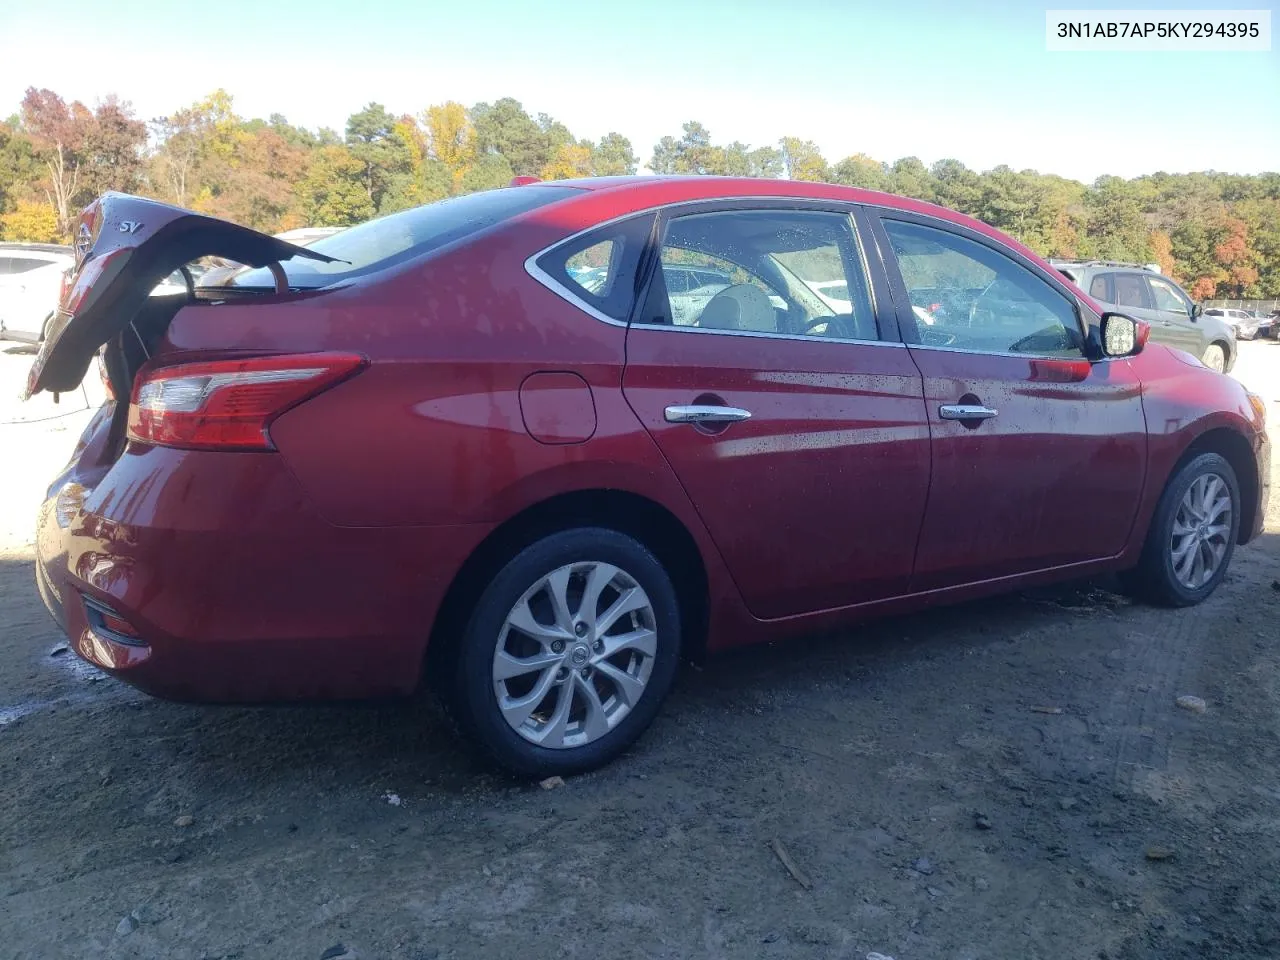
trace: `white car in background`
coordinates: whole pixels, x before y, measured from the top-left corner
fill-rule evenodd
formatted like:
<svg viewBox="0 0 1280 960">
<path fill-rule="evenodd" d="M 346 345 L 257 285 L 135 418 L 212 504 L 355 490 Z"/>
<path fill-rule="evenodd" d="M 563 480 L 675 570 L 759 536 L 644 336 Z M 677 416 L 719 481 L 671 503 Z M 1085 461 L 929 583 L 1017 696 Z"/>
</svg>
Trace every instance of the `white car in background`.
<svg viewBox="0 0 1280 960">
<path fill-rule="evenodd" d="M 49 244 L 21 243 L 0 243 L 0 339 L 36 343 L 43 340 L 47 322 L 53 313 L 58 301 L 64 274 L 74 264 L 74 253 L 70 247 Z"/>
</svg>

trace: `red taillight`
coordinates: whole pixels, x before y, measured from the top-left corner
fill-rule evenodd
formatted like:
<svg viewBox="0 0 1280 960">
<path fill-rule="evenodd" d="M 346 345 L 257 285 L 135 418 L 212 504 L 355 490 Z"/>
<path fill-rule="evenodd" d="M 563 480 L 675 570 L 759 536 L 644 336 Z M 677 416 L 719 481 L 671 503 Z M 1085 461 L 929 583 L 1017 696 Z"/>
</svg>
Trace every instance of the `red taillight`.
<svg viewBox="0 0 1280 960">
<path fill-rule="evenodd" d="M 526 175 L 518 176 L 512 178 L 509 185 L 513 187 L 527 185 L 542 182 L 540 177 Z"/>
<path fill-rule="evenodd" d="M 345 379 L 364 365 L 364 358 L 354 354 L 319 353 L 247 358 L 144 367 L 135 384 L 129 415 L 128 437 L 137 442 L 191 449 L 272 450 L 268 430 L 271 422 L 286 410 Z"/>
</svg>

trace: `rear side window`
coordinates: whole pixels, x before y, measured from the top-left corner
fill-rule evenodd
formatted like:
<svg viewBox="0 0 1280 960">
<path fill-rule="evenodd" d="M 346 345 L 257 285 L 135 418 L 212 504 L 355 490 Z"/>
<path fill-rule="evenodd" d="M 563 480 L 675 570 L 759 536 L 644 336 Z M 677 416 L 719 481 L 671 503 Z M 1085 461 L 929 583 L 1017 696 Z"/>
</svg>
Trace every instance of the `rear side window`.
<svg viewBox="0 0 1280 960">
<path fill-rule="evenodd" d="M 316 241 L 308 248 L 337 259 L 330 263 L 295 258 L 283 264 L 292 286 L 313 288 L 394 265 L 482 231 L 503 221 L 581 193 L 578 188 L 550 186 L 525 186 L 499 189 L 456 197 L 375 219 Z M 226 282 L 236 286 L 272 287 L 273 281 L 267 269 L 249 269 L 237 273 Z"/>
<path fill-rule="evenodd" d="M 624 322 L 628 319 L 634 302 L 636 284 L 642 255 L 652 229 L 653 215 L 645 214 L 612 223 L 570 239 L 550 249 L 537 258 L 537 266 L 552 287 L 580 305 L 606 319 Z"/>
<path fill-rule="evenodd" d="M 1113 275 L 1115 288 L 1115 303 L 1119 305 L 1142 308 L 1148 306 L 1144 278 L 1138 275 L 1117 273 Z"/>
</svg>

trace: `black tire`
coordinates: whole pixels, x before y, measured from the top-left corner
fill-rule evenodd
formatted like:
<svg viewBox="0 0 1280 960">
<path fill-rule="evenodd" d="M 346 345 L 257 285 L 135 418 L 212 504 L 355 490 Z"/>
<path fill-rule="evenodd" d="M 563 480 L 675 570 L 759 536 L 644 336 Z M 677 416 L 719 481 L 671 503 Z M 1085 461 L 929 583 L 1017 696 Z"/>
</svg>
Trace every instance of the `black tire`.
<svg viewBox="0 0 1280 960">
<path fill-rule="evenodd" d="M 1228 461 L 1216 453 L 1204 453 L 1193 458 L 1178 469 L 1169 481 L 1156 507 L 1138 566 L 1120 577 L 1122 584 L 1137 596 L 1157 605 L 1172 607 L 1185 607 L 1200 603 L 1213 593 L 1225 575 L 1231 560 L 1240 524 L 1241 496 L 1236 474 Z M 1174 522 L 1180 506 L 1189 489 L 1199 478 L 1214 473 L 1223 480 L 1230 494 L 1231 516 L 1226 537 L 1225 551 L 1216 570 L 1206 583 L 1194 589 L 1181 582 L 1174 572 L 1172 541 Z"/>
<path fill-rule="evenodd" d="M 586 526 L 549 535 L 521 551 L 501 569 L 481 595 L 461 637 L 454 667 L 450 706 L 459 725 L 500 766 L 518 775 L 538 778 L 584 772 L 610 762 L 628 748 L 653 721 L 677 673 L 681 643 L 679 606 L 675 588 L 660 562 L 639 541 L 613 530 Z M 540 746 L 525 738 L 509 724 L 499 708 L 493 677 L 495 653 L 509 614 L 520 599 L 544 577 L 568 564 L 607 563 L 619 568 L 648 595 L 657 640 L 648 680 L 634 705 L 608 732 L 581 745 L 552 748 Z"/>
</svg>

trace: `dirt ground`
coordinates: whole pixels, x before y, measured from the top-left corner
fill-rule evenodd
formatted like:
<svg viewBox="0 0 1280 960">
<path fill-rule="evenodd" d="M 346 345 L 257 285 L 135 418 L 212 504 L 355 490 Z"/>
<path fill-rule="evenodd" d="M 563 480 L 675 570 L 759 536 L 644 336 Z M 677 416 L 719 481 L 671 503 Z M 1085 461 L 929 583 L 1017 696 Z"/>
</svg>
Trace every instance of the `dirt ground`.
<svg viewBox="0 0 1280 960">
<path fill-rule="evenodd" d="M 1280 958 L 1280 584 L 1280 497 L 1273 499 L 1265 537 L 1237 553 L 1228 581 L 1202 608 L 1173 612 L 1134 605 L 1098 584 L 1080 584 L 879 623 L 847 636 L 746 651 L 685 672 L 655 726 L 620 763 L 549 790 L 508 781 L 481 768 L 429 704 L 232 709 L 176 705 L 149 699 L 76 663 L 41 606 L 33 584 L 29 524 L 41 489 L 67 455 L 87 416 L 74 406 L 20 408 L 12 402 L 30 357 L 0 352 L 0 504 L 0 957 L 359 958 L 859 958 L 875 952 L 898 960 Z M 1244 344 L 1237 376 L 1267 396 L 1273 424 L 1280 419 L 1280 343 Z M 774 851 L 779 841 L 809 885 L 794 880 Z M 1185 693 L 1207 701 L 1203 714 L 1174 706 Z"/>
</svg>

